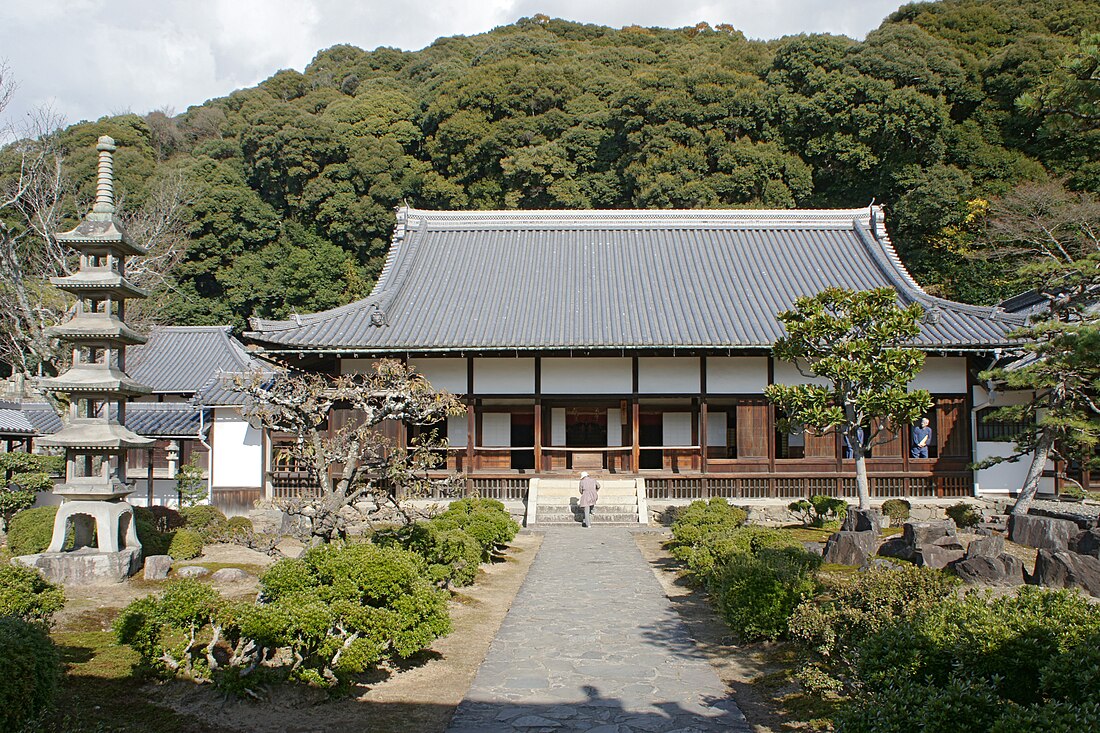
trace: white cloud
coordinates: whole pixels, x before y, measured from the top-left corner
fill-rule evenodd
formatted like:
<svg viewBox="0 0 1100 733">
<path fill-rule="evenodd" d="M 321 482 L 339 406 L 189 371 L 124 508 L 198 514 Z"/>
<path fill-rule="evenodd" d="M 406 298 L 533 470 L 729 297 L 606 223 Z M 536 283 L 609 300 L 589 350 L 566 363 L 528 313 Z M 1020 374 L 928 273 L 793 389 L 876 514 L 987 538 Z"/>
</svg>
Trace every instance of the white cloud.
<svg viewBox="0 0 1100 733">
<path fill-rule="evenodd" d="M 383 45 L 416 50 L 443 36 L 475 34 L 538 13 L 589 23 L 681 27 L 701 22 L 732 24 L 751 38 L 771 38 L 798 32 L 832 32 L 861 37 L 898 6 L 897 0 L 684 0 L 429 0 L 159 0 L 1 0 L 0 24 L 5 36 L 0 52 L 21 86 L 6 116 L 16 122 L 29 110 L 48 103 L 70 122 L 128 110 L 140 113 L 166 107 L 178 110 L 253 84 L 284 68 L 302 69 L 319 50 L 342 42 L 370 49 Z"/>
</svg>

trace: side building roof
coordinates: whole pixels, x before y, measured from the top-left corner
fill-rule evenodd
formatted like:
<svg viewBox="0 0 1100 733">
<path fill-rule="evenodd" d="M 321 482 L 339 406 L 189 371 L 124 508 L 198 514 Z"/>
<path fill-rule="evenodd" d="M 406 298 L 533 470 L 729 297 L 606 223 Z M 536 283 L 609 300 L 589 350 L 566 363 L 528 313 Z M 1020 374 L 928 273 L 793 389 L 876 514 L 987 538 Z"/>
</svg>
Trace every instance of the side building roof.
<svg viewBox="0 0 1100 733">
<path fill-rule="evenodd" d="M 244 371 L 252 367 L 253 360 L 240 342 L 232 336 L 230 326 L 162 326 L 153 328 L 145 345 L 131 347 L 127 353 L 127 371 L 133 379 L 152 388 L 154 393 L 194 395 L 218 373 Z"/>
<path fill-rule="evenodd" d="M 272 352 L 314 350 L 373 353 L 465 351 L 486 352 L 691 349 L 723 351 L 767 349 L 784 334 L 775 314 L 791 307 L 797 297 L 813 295 L 830 285 L 854 289 L 893 287 L 902 303 L 919 302 L 928 312 L 914 345 L 929 349 L 986 349 L 1010 342 L 1006 334 L 1023 323 L 1023 318 L 998 308 L 976 307 L 939 299 L 925 293 L 906 270 L 888 239 L 879 207 L 840 210 L 544 211 L 451 212 L 402 209 L 384 269 L 370 297 L 339 308 L 283 321 L 252 319 L 248 338 Z"/>
</svg>

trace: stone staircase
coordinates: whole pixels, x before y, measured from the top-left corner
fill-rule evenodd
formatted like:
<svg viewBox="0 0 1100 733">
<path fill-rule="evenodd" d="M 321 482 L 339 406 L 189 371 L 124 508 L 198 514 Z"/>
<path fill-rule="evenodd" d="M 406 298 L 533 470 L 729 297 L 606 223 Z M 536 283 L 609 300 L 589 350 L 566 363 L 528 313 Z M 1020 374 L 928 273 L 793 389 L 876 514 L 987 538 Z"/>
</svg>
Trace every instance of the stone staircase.
<svg viewBox="0 0 1100 733">
<path fill-rule="evenodd" d="M 556 524 L 581 524 L 583 511 L 578 505 L 579 497 L 578 478 L 533 478 L 530 483 L 526 526 Z M 592 524 L 648 524 L 648 514 L 645 499 L 644 479 L 628 478 L 598 478 L 601 487 L 596 505 L 592 513 Z"/>
</svg>

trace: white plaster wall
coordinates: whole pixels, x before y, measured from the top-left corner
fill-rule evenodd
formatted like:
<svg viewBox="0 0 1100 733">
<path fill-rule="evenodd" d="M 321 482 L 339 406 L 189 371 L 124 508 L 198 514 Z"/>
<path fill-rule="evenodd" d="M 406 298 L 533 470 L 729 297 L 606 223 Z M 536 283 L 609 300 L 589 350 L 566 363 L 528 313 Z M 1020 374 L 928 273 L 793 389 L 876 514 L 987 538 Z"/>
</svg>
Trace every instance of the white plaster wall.
<svg viewBox="0 0 1100 733">
<path fill-rule="evenodd" d="M 618 357 L 564 358 L 555 357 L 542 359 L 541 376 L 543 394 L 629 394 L 632 390 L 632 368 L 631 359 Z"/>
<path fill-rule="evenodd" d="M 1016 462 L 999 464 L 989 468 L 981 469 L 975 472 L 975 482 L 980 493 L 1016 493 L 1022 487 L 1031 463 L 1031 454 L 1026 454 Z M 975 454 L 976 461 L 981 461 L 992 457 L 1007 456 L 1012 454 L 1015 444 L 1007 442 L 982 442 L 977 442 Z M 1054 479 L 1050 477 L 1040 479 L 1039 493 L 1054 493 Z M 1046 469 L 1053 469 L 1053 462 L 1048 462 Z"/>
<path fill-rule="evenodd" d="M 607 412 L 607 423 L 608 433 L 607 442 L 608 446 L 622 446 L 622 421 L 621 410 L 618 408 L 609 408 Z"/>
<path fill-rule="evenodd" d="M 726 412 L 707 412 L 707 447 L 724 447 L 726 444 L 726 436 L 728 421 L 728 416 Z"/>
<path fill-rule="evenodd" d="M 774 382 L 777 384 L 792 385 L 805 384 L 810 384 L 829 385 L 828 380 L 821 378 L 812 378 L 804 376 L 799 372 L 795 365 L 785 361 L 776 360 L 774 367 Z"/>
<path fill-rule="evenodd" d="M 214 410 L 214 421 L 212 427 L 212 462 L 213 470 L 212 487 L 262 488 L 263 470 L 262 439 L 260 430 L 252 427 L 242 417 L 236 408 L 219 408 Z"/>
<path fill-rule="evenodd" d="M 662 445 L 669 446 L 689 446 L 693 444 L 691 439 L 692 413 L 688 412 L 665 412 L 662 416 Z"/>
<path fill-rule="evenodd" d="M 468 389 L 467 378 L 467 364 L 465 358 L 426 358 L 409 360 L 409 364 L 428 380 L 434 388 L 446 390 L 454 394 L 465 395 Z"/>
<path fill-rule="evenodd" d="M 707 357 L 707 394 L 762 394 L 767 383 L 768 357 Z"/>
<path fill-rule="evenodd" d="M 968 391 L 967 378 L 967 361 L 965 357 L 927 357 L 921 371 L 909 386 L 910 390 L 924 389 L 934 394 L 964 394 Z"/>
<path fill-rule="evenodd" d="M 535 371 L 533 358 L 476 358 L 474 362 L 474 394 L 533 394 L 535 383 L 534 377 Z"/>
<path fill-rule="evenodd" d="M 566 442 L 566 417 L 564 408 L 552 408 L 551 413 L 551 446 L 564 446 Z"/>
<path fill-rule="evenodd" d="M 505 447 L 511 445 L 511 413 L 483 413 L 482 418 L 482 432 L 481 445 L 488 447 Z"/>
<path fill-rule="evenodd" d="M 685 393 L 698 394 L 700 390 L 700 365 L 698 357 L 640 357 L 639 362 L 639 392 L 649 394 L 670 394 Z"/>
<path fill-rule="evenodd" d="M 447 416 L 447 435 L 449 446 L 455 448 L 467 448 L 468 420 L 467 415 Z"/>
</svg>

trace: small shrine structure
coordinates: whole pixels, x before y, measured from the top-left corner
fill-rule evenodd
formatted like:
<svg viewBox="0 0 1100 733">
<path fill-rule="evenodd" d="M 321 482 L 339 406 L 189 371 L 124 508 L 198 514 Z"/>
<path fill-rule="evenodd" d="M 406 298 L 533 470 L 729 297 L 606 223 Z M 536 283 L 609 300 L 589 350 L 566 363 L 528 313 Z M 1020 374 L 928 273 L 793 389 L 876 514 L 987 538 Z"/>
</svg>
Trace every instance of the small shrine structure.
<svg viewBox="0 0 1100 733">
<path fill-rule="evenodd" d="M 125 499 L 133 490 L 126 478 L 126 450 L 149 447 L 153 442 L 124 427 L 127 399 L 151 392 L 126 374 L 126 348 L 147 340 L 125 324 L 125 301 L 148 295 L 126 279 L 126 257 L 145 254 L 146 249 L 130 241 L 116 215 L 113 191 L 113 140 L 105 135 L 98 140 L 98 172 L 95 204 L 76 228 L 56 237 L 79 252 L 79 270 L 70 276 L 52 278 L 51 283 L 77 297 L 76 314 L 71 320 L 51 329 L 48 334 L 72 344 L 72 367 L 55 378 L 41 380 L 41 388 L 68 396 L 70 417 L 61 432 L 38 440 L 38 445 L 60 447 L 66 450 L 66 481 L 53 489 L 63 500 L 56 516 L 51 543 L 46 553 L 18 558 L 22 564 L 36 568 L 54 582 L 79 583 L 123 580 L 141 567 L 141 546 L 136 533 L 133 509 Z M 73 530 L 73 548 L 64 550 L 70 524 Z"/>
</svg>

